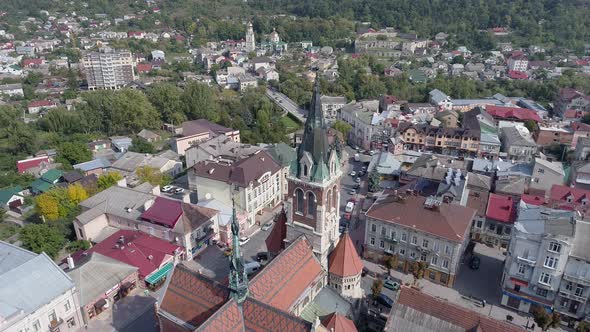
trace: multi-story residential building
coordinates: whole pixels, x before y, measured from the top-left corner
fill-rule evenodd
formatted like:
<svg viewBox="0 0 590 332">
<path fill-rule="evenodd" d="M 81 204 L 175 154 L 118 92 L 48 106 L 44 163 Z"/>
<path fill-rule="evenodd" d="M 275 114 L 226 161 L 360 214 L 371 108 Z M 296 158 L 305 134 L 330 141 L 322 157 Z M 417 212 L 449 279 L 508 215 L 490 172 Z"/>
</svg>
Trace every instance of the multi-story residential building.
<svg viewBox="0 0 590 332">
<path fill-rule="evenodd" d="M 249 156 L 262 149 L 260 146 L 240 143 L 222 134 L 208 140 L 191 145 L 185 152 L 185 159 L 187 168 L 189 168 L 201 161 L 211 160 L 215 159 L 236 160 Z"/>
<path fill-rule="evenodd" d="M 119 89 L 136 79 L 133 66 L 133 54 L 129 51 L 117 51 L 109 50 L 102 52 L 93 52 L 85 54 L 82 60 L 89 90 L 102 89 Z"/>
<path fill-rule="evenodd" d="M 556 184 L 560 185 L 564 184 L 566 175 L 563 163 L 554 161 L 550 161 L 536 157 L 535 159 L 531 181 L 529 185 L 529 193 L 539 195 L 545 195 L 545 193 L 549 192 L 552 186 Z"/>
<path fill-rule="evenodd" d="M 36 254 L 0 240 L 0 297 L 2 304 L 0 312 L 0 330 L 4 332 L 37 331 L 35 332 L 74 331 L 80 329 L 83 323 L 79 310 L 79 304 L 77 290 L 72 279 L 55 264 L 52 259 L 44 253 Z"/>
<path fill-rule="evenodd" d="M 510 71 L 526 72 L 528 68 L 528 64 L 529 62 L 526 56 L 522 55 L 520 56 L 513 56 L 509 58 L 507 62 L 509 72 Z"/>
<path fill-rule="evenodd" d="M 516 217 L 516 210 L 515 201 L 511 196 L 507 196 L 491 193 L 490 192 L 485 217 L 485 222 L 474 225 L 474 233 L 480 233 L 479 240 L 487 245 L 504 249 L 508 248 L 510 240 L 510 236 Z"/>
<path fill-rule="evenodd" d="M 463 155 L 475 155 L 479 149 L 480 139 L 480 131 L 476 129 L 448 128 L 435 127 L 427 124 L 415 125 L 406 122 L 399 125 L 398 130 L 405 142 L 405 148 L 411 150 L 432 151 L 443 154 L 456 156 Z"/>
<path fill-rule="evenodd" d="M 583 318 L 587 312 L 587 305 L 590 292 L 590 276 L 587 262 L 589 257 L 587 244 L 590 228 L 587 222 L 578 220 L 577 213 L 570 211 L 556 210 L 545 207 L 531 205 L 521 202 L 519 210 L 519 215 L 512 234 L 510 247 L 507 256 L 502 279 L 503 291 L 502 304 L 523 312 L 530 312 L 532 305 L 542 306 L 549 310 L 556 310 L 570 317 L 577 319 Z"/>
<path fill-rule="evenodd" d="M 6 84 L 0 85 L 0 97 L 1 95 L 14 96 L 24 96 L 24 92 L 22 86 L 23 85 L 19 83 L 15 83 L 13 84 Z"/>
<path fill-rule="evenodd" d="M 522 129 L 518 126 L 514 126 L 512 127 L 503 127 L 501 131 L 502 151 L 508 154 L 508 159 L 522 161 L 531 161 L 537 153 L 537 146 L 528 132 Z"/>
<path fill-rule="evenodd" d="M 391 28 L 387 28 L 377 31 L 370 31 L 358 35 L 355 41 L 355 53 L 367 53 L 379 57 L 396 57 L 400 56 L 404 53 L 413 54 L 417 48 L 424 48 L 428 45 L 428 40 L 417 40 L 417 35 L 399 33 Z"/>
<path fill-rule="evenodd" d="M 349 103 L 340 109 L 340 119 L 345 122 L 351 125 L 352 129 L 349 134 L 348 141 L 366 150 L 371 149 L 371 143 L 374 141 L 388 140 L 390 136 L 387 129 L 391 130 L 391 127 L 387 128 L 385 120 L 382 115 L 387 113 L 379 113 L 379 100 L 364 101 Z"/>
<path fill-rule="evenodd" d="M 396 255 L 400 264 L 399 268 L 407 273 L 414 262 L 425 262 L 429 264 L 424 277 L 436 282 L 448 286 L 452 286 L 457 275 L 463 254 L 470 239 L 469 235 L 472 222 L 477 212 L 473 209 L 454 204 L 447 204 L 430 197 L 422 197 L 413 194 L 403 195 L 395 193 L 378 198 L 366 213 L 365 248 L 364 257 L 381 262 L 385 255 Z"/>
<path fill-rule="evenodd" d="M 571 145 L 573 140 L 574 132 L 569 127 L 557 126 L 548 126 L 540 125 L 539 130 L 535 132 L 535 141 L 538 146 L 547 146 L 557 144 Z"/>
<path fill-rule="evenodd" d="M 586 111 L 590 110 L 590 97 L 572 88 L 563 88 L 559 90 L 557 98 L 555 102 L 555 113 L 561 116 L 569 109 Z"/>
<path fill-rule="evenodd" d="M 343 106 L 347 104 L 346 97 L 336 96 L 321 96 L 322 110 L 325 119 L 328 124 L 333 123 L 337 118 L 338 112 Z"/>
<path fill-rule="evenodd" d="M 282 201 L 283 195 L 281 183 L 282 175 L 282 167 L 265 151 L 258 151 L 251 156 L 237 161 L 224 160 L 202 161 L 195 164 L 189 171 L 189 188 L 196 188 L 200 200 L 214 198 L 232 207 L 234 201 L 239 212 L 247 214 L 247 222 L 246 229 L 255 224 L 256 220 L 256 215 L 261 213 L 263 209 L 274 208 Z"/>
<path fill-rule="evenodd" d="M 180 128 L 175 128 L 175 134 L 180 135 L 175 140 L 174 148 L 177 153 L 182 156 L 185 155 L 185 151 L 193 145 L 203 142 L 220 135 L 224 135 L 229 138 L 238 143 L 240 143 L 240 131 L 225 127 L 211 122 L 205 119 L 200 119 L 191 121 L 183 122 Z"/>
</svg>

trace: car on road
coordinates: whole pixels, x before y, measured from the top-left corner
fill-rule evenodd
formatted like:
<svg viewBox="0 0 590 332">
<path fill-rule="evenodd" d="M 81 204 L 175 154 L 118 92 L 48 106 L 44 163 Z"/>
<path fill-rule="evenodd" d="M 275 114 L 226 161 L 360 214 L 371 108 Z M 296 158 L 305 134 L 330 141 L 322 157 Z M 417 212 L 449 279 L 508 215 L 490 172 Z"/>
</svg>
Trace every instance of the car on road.
<svg viewBox="0 0 590 332">
<path fill-rule="evenodd" d="M 475 256 L 470 260 L 469 265 L 469 267 L 474 270 L 475 270 L 479 269 L 481 261 L 479 257 Z"/>
<path fill-rule="evenodd" d="M 350 172 L 350 176 L 353 177 L 357 176 L 356 175 L 356 173 L 354 170 Z"/>
<path fill-rule="evenodd" d="M 356 194 L 356 190 L 355 189 L 351 189 L 349 192 L 350 195 L 355 195 Z"/>
<path fill-rule="evenodd" d="M 392 308 L 394 302 L 391 298 L 384 294 L 380 294 L 377 298 L 377 303 L 378 303 L 388 308 Z"/>
<path fill-rule="evenodd" d="M 355 206 L 354 202 L 349 201 L 349 203 L 348 201 L 345 207 L 345 212 L 350 213 L 354 210 L 354 204 Z"/>
<path fill-rule="evenodd" d="M 359 177 L 363 177 L 365 174 L 365 172 L 363 171 L 359 171 L 358 175 Z"/>
<path fill-rule="evenodd" d="M 350 220 L 352 215 L 350 214 L 352 213 L 345 213 L 344 216 L 345 220 Z"/>
<path fill-rule="evenodd" d="M 360 177 L 356 177 L 355 179 L 355 183 L 360 183 L 361 181 Z"/>
<path fill-rule="evenodd" d="M 245 236 L 244 237 L 240 237 L 239 240 L 240 245 L 243 245 L 249 242 L 250 240 L 250 238 Z"/>
<path fill-rule="evenodd" d="M 361 172 L 366 172 L 367 171 L 367 167 L 365 166 L 363 166 L 361 170 L 363 171 Z"/>
<path fill-rule="evenodd" d="M 265 224 L 261 227 L 261 230 L 266 231 L 272 227 L 272 222 L 269 222 Z"/>
<path fill-rule="evenodd" d="M 267 261 L 269 258 L 269 256 L 267 252 L 259 252 L 258 254 L 257 252 L 256 260 L 259 262 L 263 261 Z"/>
<path fill-rule="evenodd" d="M 185 190 L 184 188 L 177 188 L 177 189 L 173 191 L 177 194 L 183 193 Z"/>
<path fill-rule="evenodd" d="M 376 153 L 375 152 L 374 150 L 370 150 L 368 154 L 371 156 L 372 156 Z"/>
<path fill-rule="evenodd" d="M 392 280 L 386 280 L 383 285 L 383 287 L 394 291 L 397 291 L 400 287 L 399 283 L 396 282 Z"/>
<path fill-rule="evenodd" d="M 161 189 L 162 192 L 167 192 L 171 191 L 174 187 L 170 185 L 165 185 L 167 186 L 163 186 Z"/>
<path fill-rule="evenodd" d="M 360 184 L 356 183 L 357 184 L 354 184 L 353 188 L 356 189 L 360 189 Z"/>
<path fill-rule="evenodd" d="M 261 266 L 259 262 L 249 262 L 244 264 L 244 269 L 247 274 L 250 275 L 260 270 Z"/>
</svg>

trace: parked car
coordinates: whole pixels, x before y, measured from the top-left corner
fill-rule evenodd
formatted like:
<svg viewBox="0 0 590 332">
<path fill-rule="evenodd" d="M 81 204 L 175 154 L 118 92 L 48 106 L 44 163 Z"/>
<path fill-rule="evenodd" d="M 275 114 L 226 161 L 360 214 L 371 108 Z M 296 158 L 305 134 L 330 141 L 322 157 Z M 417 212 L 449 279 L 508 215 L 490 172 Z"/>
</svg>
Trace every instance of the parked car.
<svg viewBox="0 0 590 332">
<path fill-rule="evenodd" d="M 365 172 L 363 171 L 359 171 L 358 175 L 359 177 L 363 177 L 365 174 Z"/>
<path fill-rule="evenodd" d="M 244 269 L 246 273 L 246 274 L 250 275 L 260 270 L 261 266 L 259 262 L 249 262 L 244 264 Z"/>
<path fill-rule="evenodd" d="M 355 206 L 354 202 L 349 202 L 351 201 L 347 202 L 345 209 L 345 212 L 349 213 L 353 211 L 354 209 L 354 204 Z"/>
<path fill-rule="evenodd" d="M 481 261 L 479 257 L 475 256 L 473 257 L 472 257 L 469 263 L 469 267 L 474 270 L 480 269 L 479 268 Z"/>
<path fill-rule="evenodd" d="M 375 152 L 374 150 L 370 150 L 369 153 L 370 156 L 372 156 L 376 153 Z"/>
<path fill-rule="evenodd" d="M 350 172 L 350 176 L 353 177 L 357 176 L 356 175 L 356 173 L 354 170 Z"/>
<path fill-rule="evenodd" d="M 247 237 L 243 236 L 245 237 L 240 237 L 239 241 L 240 245 L 243 245 L 249 242 L 251 240 L 249 239 L 251 238 Z"/>
<path fill-rule="evenodd" d="M 355 180 L 356 183 L 360 183 L 361 181 L 360 177 L 356 177 Z"/>
<path fill-rule="evenodd" d="M 356 194 L 356 190 L 355 189 L 351 189 L 349 192 L 350 195 L 355 195 Z"/>
<path fill-rule="evenodd" d="M 171 191 L 174 187 L 170 185 L 165 185 L 167 186 L 163 186 L 161 189 L 162 192 L 167 192 Z"/>
<path fill-rule="evenodd" d="M 383 287 L 384 287 L 391 290 L 396 291 L 400 288 L 400 284 L 392 280 L 386 280 L 383 285 Z"/>
<path fill-rule="evenodd" d="M 260 228 L 264 231 L 266 231 L 272 227 L 272 222 L 269 222 L 265 224 Z"/>
<path fill-rule="evenodd" d="M 184 188 L 177 188 L 174 192 L 177 194 L 182 193 L 185 191 Z"/>
<path fill-rule="evenodd" d="M 362 172 L 366 172 L 367 171 L 367 167 L 365 166 L 362 167 Z"/>
<path fill-rule="evenodd" d="M 265 260 L 263 261 L 265 261 L 269 259 L 269 256 L 267 252 L 258 252 L 256 258 L 258 262 Z"/>
<path fill-rule="evenodd" d="M 388 308 L 392 308 L 394 302 L 391 298 L 384 294 L 380 294 L 377 298 L 377 303 L 378 303 Z"/>
</svg>

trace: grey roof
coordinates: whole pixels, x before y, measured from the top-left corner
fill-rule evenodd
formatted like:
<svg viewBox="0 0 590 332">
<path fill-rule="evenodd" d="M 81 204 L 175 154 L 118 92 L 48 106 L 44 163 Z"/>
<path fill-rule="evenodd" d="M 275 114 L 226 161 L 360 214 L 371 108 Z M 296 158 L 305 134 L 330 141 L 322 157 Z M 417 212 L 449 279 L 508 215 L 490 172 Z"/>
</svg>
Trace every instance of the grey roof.
<svg viewBox="0 0 590 332">
<path fill-rule="evenodd" d="M 179 154 L 169 149 L 166 150 L 161 152 L 157 154 L 158 157 L 165 158 L 171 160 L 179 160 Z"/>
<path fill-rule="evenodd" d="M 112 167 L 119 170 L 130 173 L 135 171 L 138 167 L 143 166 L 148 166 L 159 170 L 172 160 L 161 156 L 157 156 L 128 151 L 122 156 L 112 164 Z"/>
<path fill-rule="evenodd" d="M 320 99 L 322 104 L 345 104 L 348 102 L 347 101 L 346 97 L 342 96 L 330 96 L 322 95 Z"/>
<path fill-rule="evenodd" d="M 476 173 L 473 173 L 469 172 L 467 176 L 467 186 L 471 188 L 476 188 L 480 189 L 491 190 L 491 181 L 492 183 L 491 177 L 484 175 Z"/>
<path fill-rule="evenodd" d="M 28 315 L 75 287 L 71 279 L 44 253 L 37 255 L 32 253 L 28 254 L 21 249 L 0 240 L 0 260 L 1 264 L 0 281 L 0 317 L 8 319 L 20 315 Z M 1 324 L 0 328 L 5 329 Z"/>
<path fill-rule="evenodd" d="M 87 261 L 71 270 L 67 271 L 68 276 L 73 280 L 77 288 L 81 306 L 87 305 L 119 283 L 133 273 L 138 270 L 138 268 L 124 263 L 109 257 L 96 253 L 92 253 Z"/>
<path fill-rule="evenodd" d="M 239 143 L 230 138 L 225 135 L 220 135 L 210 139 L 210 140 L 193 145 L 188 149 L 196 149 L 197 156 L 201 154 L 201 149 L 205 154 L 204 158 L 209 159 L 210 156 L 215 157 L 226 157 L 230 159 L 240 159 L 253 154 L 261 149 L 260 147 L 253 145 Z"/>
<path fill-rule="evenodd" d="M 551 170 L 556 173 L 563 175 L 565 175 L 564 166 L 563 168 L 563 163 L 559 162 L 554 162 L 539 158 L 535 158 L 535 163 L 545 167 Z"/>
<path fill-rule="evenodd" d="M 431 91 L 430 90 L 429 95 L 431 100 L 436 103 L 439 103 L 449 98 L 448 95 L 437 89 L 435 89 Z"/>
<path fill-rule="evenodd" d="M 575 228 L 574 215 L 574 211 L 566 211 L 553 209 L 541 206 L 536 206 L 527 204 L 521 201 L 519 209 L 518 217 L 514 226 L 519 232 L 536 235 L 545 235 L 558 236 L 573 237 Z"/>
<path fill-rule="evenodd" d="M 402 164 L 402 162 L 397 159 L 392 153 L 388 152 L 381 152 L 373 156 L 367 170 L 371 171 L 375 168 L 378 173 L 381 174 L 394 175 L 399 174 Z"/>
<path fill-rule="evenodd" d="M 85 172 L 97 169 L 102 169 L 111 167 L 111 163 L 106 159 L 102 158 L 98 158 L 87 162 L 80 163 L 72 166 L 75 169 L 77 169 Z"/>
<path fill-rule="evenodd" d="M 590 238 L 590 223 L 585 221 L 577 221 L 576 226 L 575 232 L 576 232 L 572 250 L 571 255 L 578 258 L 590 261 L 590 241 L 587 240 Z"/>
<path fill-rule="evenodd" d="M 158 139 L 161 137 L 158 134 L 146 129 L 143 129 L 136 135 L 145 139 Z"/>
<path fill-rule="evenodd" d="M 514 127 L 505 127 L 501 129 L 503 133 L 505 140 L 504 144 L 508 146 L 518 146 L 537 147 L 536 143 L 528 139 L 521 135 L 518 129 Z"/>
<path fill-rule="evenodd" d="M 105 213 L 133 220 L 137 219 L 144 211 L 144 203 L 149 200 L 154 198 L 154 195 L 142 192 L 129 188 L 125 188 L 117 186 L 113 186 L 81 202 L 80 205 L 85 211 L 76 218 L 84 224 Z"/>
</svg>

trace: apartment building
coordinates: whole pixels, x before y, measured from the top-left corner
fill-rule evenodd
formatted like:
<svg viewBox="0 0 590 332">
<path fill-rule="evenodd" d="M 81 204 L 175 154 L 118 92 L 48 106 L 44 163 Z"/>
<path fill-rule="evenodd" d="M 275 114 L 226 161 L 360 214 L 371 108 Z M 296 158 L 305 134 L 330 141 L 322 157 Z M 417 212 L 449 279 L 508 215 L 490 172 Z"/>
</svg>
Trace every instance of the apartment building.
<svg viewBox="0 0 590 332">
<path fill-rule="evenodd" d="M 551 311 L 555 310 L 562 314 L 563 321 L 584 319 L 590 308 L 587 304 L 590 296 L 590 252 L 587 239 L 590 234 L 590 223 L 581 221 L 579 215 L 572 211 L 555 210 L 546 207 L 529 205 L 521 201 L 518 219 L 513 232 L 502 279 L 503 291 L 502 304 L 520 311 L 529 312 L 533 305 L 539 305 Z"/>
<path fill-rule="evenodd" d="M 325 119 L 328 124 L 333 123 L 337 118 L 338 111 L 347 103 L 346 97 L 340 96 L 327 96 L 323 95 L 325 96 L 321 96 L 322 111 Z"/>
<path fill-rule="evenodd" d="M 123 87 L 127 84 L 135 80 L 135 75 L 133 65 L 133 54 L 129 51 L 122 51 L 106 50 L 101 52 L 94 52 L 88 53 L 83 56 L 82 61 L 88 84 L 88 90 L 105 89 L 119 89 Z"/>
<path fill-rule="evenodd" d="M 366 247 L 363 255 L 369 259 L 381 262 L 386 255 L 394 255 L 398 257 L 399 266 L 396 268 L 407 273 L 415 262 L 425 262 L 429 264 L 424 277 L 434 282 L 451 287 L 459 270 L 461 259 L 469 241 L 469 236 L 471 225 L 476 213 L 474 209 L 454 204 L 447 204 L 430 197 L 422 197 L 412 193 L 400 194 L 396 192 L 389 195 L 380 197 L 369 209 L 366 214 L 367 220 L 365 234 Z"/>
<path fill-rule="evenodd" d="M 468 155 L 476 155 L 479 149 L 480 135 L 480 130 L 457 128 L 445 128 L 437 127 L 426 124 L 414 125 L 410 123 L 402 123 L 397 129 L 405 141 L 405 148 L 411 150 L 432 151 L 443 154 L 455 156 L 467 154 Z"/>
</svg>

